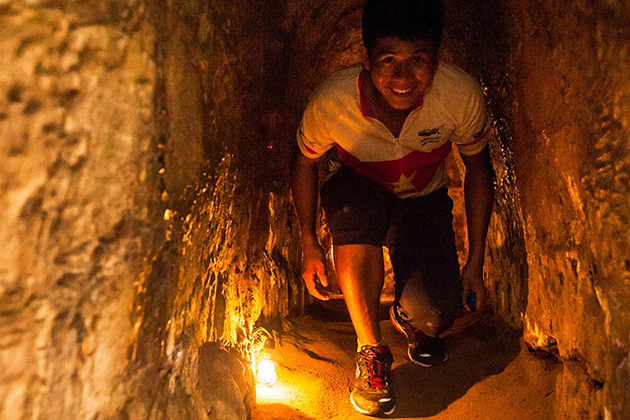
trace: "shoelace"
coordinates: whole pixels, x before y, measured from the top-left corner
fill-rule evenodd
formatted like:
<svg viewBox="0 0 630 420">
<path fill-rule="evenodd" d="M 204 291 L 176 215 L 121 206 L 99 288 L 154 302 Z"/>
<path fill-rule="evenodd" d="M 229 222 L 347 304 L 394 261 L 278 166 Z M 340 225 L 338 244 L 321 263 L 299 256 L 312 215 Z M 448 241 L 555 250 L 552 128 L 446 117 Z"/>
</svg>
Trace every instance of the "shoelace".
<svg viewBox="0 0 630 420">
<path fill-rule="evenodd" d="M 389 372 L 390 362 L 387 354 L 380 355 L 370 348 L 369 350 L 362 350 L 362 355 L 360 359 L 360 362 L 368 376 L 367 383 L 370 388 L 377 389 L 384 389 L 387 385 L 387 377 Z"/>
</svg>

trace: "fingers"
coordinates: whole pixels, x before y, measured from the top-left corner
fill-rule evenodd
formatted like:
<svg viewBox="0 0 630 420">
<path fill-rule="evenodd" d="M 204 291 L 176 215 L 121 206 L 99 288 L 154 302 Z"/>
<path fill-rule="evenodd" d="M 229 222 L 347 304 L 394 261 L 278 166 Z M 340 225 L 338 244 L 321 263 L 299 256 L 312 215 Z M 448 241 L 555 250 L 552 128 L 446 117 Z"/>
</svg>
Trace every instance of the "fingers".
<svg viewBox="0 0 630 420">
<path fill-rule="evenodd" d="M 319 264 L 315 263 L 309 265 L 304 272 L 302 276 L 305 282 L 307 289 L 312 296 L 323 301 L 329 300 L 329 296 L 328 291 L 323 289 L 328 286 L 328 284 L 325 267 L 320 261 Z M 317 281 L 317 277 L 319 277 L 319 282 Z"/>
<path fill-rule="evenodd" d="M 484 286 L 474 286 L 469 287 L 465 287 L 463 298 L 463 304 L 466 309 L 470 312 L 482 312 L 484 308 L 486 292 Z"/>
<path fill-rule="evenodd" d="M 315 278 L 307 279 L 305 277 L 305 283 L 310 295 L 320 300 L 325 301 L 329 300 L 329 296 L 327 291 L 322 290 L 318 287 L 318 283 L 313 279 Z"/>
<path fill-rule="evenodd" d="M 317 267 L 317 272 L 319 280 L 319 283 L 324 287 L 328 287 L 328 281 L 327 276 L 326 269 L 323 263 L 319 263 Z"/>
<path fill-rule="evenodd" d="M 481 312 L 484 308 L 486 297 L 486 292 L 483 280 L 483 272 L 482 267 L 478 267 L 474 265 L 466 264 L 462 270 L 461 276 L 463 289 L 463 303 L 467 310 Z M 475 297 L 474 295 L 475 303 L 473 304 L 468 302 L 470 296 L 474 291 Z M 471 308 L 472 305 L 475 308 Z"/>
<path fill-rule="evenodd" d="M 326 269 L 325 255 L 319 243 L 303 242 L 302 245 L 302 250 L 303 278 L 311 295 L 319 299 L 324 300 L 328 300 L 328 293 L 324 288 L 328 287 L 328 281 Z"/>
</svg>

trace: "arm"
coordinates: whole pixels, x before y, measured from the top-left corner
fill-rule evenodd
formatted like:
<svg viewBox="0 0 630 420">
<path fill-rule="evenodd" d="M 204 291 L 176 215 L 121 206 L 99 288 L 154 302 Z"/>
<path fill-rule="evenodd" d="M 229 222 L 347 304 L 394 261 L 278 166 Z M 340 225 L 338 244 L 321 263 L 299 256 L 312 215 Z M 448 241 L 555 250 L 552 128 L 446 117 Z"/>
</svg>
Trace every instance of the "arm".
<svg viewBox="0 0 630 420">
<path fill-rule="evenodd" d="M 469 252 L 468 261 L 462 270 L 463 298 L 464 304 L 471 289 L 476 293 L 479 310 L 483 309 L 486 293 L 483 281 L 483 271 L 486 236 L 492 210 L 494 194 L 493 183 L 493 171 L 490 161 L 489 150 L 487 146 L 479 153 L 468 156 L 461 153 L 461 156 L 466 168 L 464 191 L 469 240 Z"/>
<path fill-rule="evenodd" d="M 317 160 L 305 157 L 300 151 L 296 151 L 292 169 L 291 189 L 294 203 L 301 231 L 302 257 L 302 275 L 309 293 L 320 300 L 328 300 L 329 296 L 325 289 L 328 285 L 326 271 L 325 256 L 317 238 L 316 227 L 318 192 L 318 171 Z M 318 283 L 316 276 L 320 279 Z"/>
</svg>

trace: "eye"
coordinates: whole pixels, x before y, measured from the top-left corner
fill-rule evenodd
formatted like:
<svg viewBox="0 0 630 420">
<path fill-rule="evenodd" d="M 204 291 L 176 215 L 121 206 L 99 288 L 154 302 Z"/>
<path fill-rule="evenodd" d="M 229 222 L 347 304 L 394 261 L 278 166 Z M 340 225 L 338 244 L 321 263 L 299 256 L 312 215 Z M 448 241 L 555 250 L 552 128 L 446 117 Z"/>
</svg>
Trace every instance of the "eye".
<svg viewBox="0 0 630 420">
<path fill-rule="evenodd" d="M 380 59 L 381 63 L 388 64 L 390 64 L 394 62 L 394 57 L 390 56 L 386 56 Z"/>
<path fill-rule="evenodd" d="M 412 62 L 415 63 L 422 63 L 426 60 L 423 59 L 425 58 L 420 56 L 416 56 L 412 58 Z"/>
</svg>

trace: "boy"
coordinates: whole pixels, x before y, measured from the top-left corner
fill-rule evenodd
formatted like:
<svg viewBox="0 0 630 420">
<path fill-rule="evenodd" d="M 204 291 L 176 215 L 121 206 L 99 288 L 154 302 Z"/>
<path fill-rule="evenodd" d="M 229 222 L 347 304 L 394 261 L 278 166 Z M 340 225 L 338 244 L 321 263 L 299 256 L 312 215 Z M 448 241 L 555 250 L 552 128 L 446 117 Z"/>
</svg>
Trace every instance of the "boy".
<svg viewBox="0 0 630 420">
<path fill-rule="evenodd" d="M 303 260 L 303 277 L 310 294 L 319 299 L 328 299 L 324 253 L 316 236 L 318 181 L 317 159 L 334 146 L 341 162 L 341 169 L 322 185 L 321 202 L 332 233 L 336 268 L 341 289 L 358 338 L 357 377 L 350 398 L 356 410 L 367 415 L 390 415 L 396 404 L 390 378 L 392 355 L 381 335 L 378 310 L 384 275 L 382 245 L 389 247 L 396 284 L 395 304 L 390 308 L 390 317 L 395 327 L 408 338 L 408 358 L 416 364 L 427 367 L 442 363 L 448 358 L 440 334 L 450 327 L 472 289 L 476 294 L 478 307 L 483 308 L 485 292 L 482 278 L 485 242 L 493 201 L 492 173 L 486 139 L 490 124 L 481 87 L 471 76 L 438 60 L 443 21 L 443 8 L 440 0 L 367 0 L 363 14 L 363 66 L 343 70 L 332 75 L 314 93 L 304 113 L 297 140 L 300 149 L 293 167 L 292 193 L 301 229 Z M 469 257 L 460 274 L 452 228 L 452 202 L 446 191 L 447 177 L 443 163 L 453 144 L 457 145 L 466 167 L 465 195 L 469 234 Z"/>
</svg>

